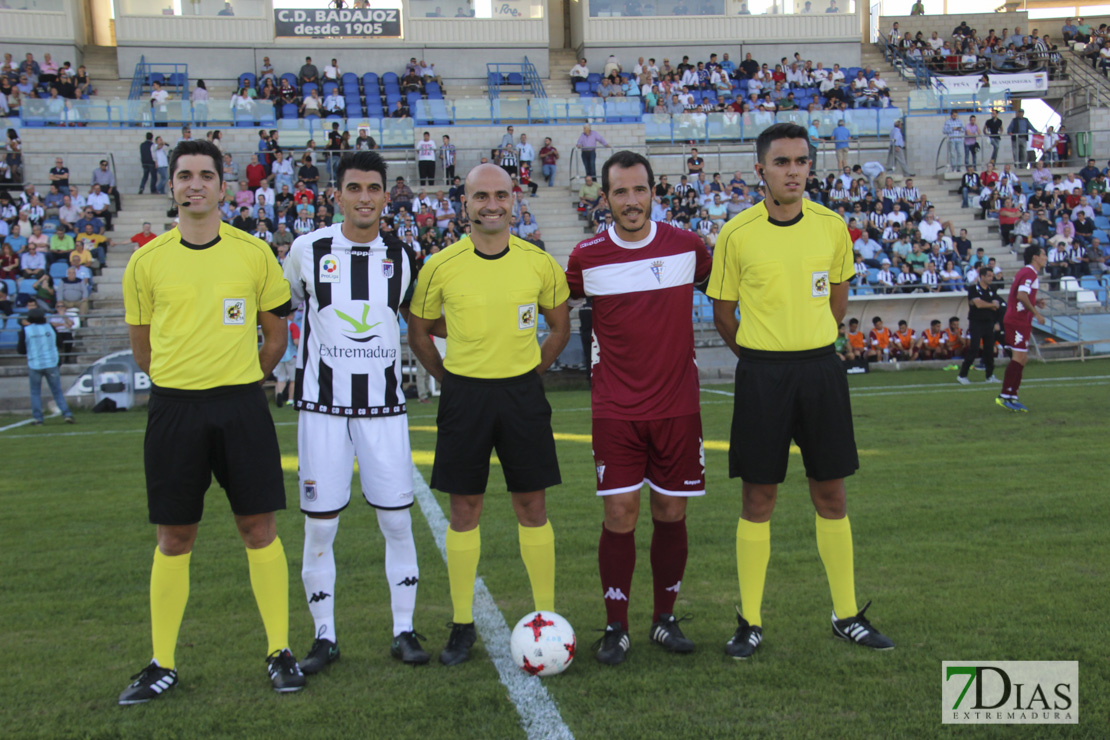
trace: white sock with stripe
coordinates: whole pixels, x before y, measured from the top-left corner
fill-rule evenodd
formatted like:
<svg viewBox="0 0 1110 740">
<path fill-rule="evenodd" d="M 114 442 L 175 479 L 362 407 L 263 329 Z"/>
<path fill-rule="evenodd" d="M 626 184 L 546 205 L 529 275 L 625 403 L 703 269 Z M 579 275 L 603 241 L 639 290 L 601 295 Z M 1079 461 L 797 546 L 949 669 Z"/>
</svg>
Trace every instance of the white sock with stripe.
<svg viewBox="0 0 1110 740">
<path fill-rule="evenodd" d="M 302 567 L 302 577 L 309 609 L 315 623 L 316 637 L 336 642 L 334 618 L 334 605 L 336 570 L 333 546 L 338 527 L 339 517 L 328 519 L 305 517 L 305 537 Z"/>
<path fill-rule="evenodd" d="M 413 619 L 419 574 L 416 551 L 412 530 L 410 508 L 396 510 L 376 510 L 379 526 L 385 539 L 385 570 L 390 589 L 394 636 L 413 629 Z"/>
</svg>

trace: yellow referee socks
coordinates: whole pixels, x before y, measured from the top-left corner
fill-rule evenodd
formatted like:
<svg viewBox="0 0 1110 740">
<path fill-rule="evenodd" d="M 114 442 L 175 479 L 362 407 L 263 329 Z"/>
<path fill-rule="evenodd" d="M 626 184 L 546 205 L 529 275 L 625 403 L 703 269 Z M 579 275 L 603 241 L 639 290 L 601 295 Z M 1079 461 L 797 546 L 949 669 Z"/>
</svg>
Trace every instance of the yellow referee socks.
<svg viewBox="0 0 1110 740">
<path fill-rule="evenodd" d="M 154 660 L 163 668 L 175 669 L 175 648 L 189 593 L 189 569 L 191 553 L 175 556 L 164 555 L 156 546 L 151 573 L 150 589 L 151 625 Z"/>
<path fill-rule="evenodd" d="M 284 649 L 289 646 L 288 631 L 289 627 L 288 564 L 280 538 L 276 538 L 270 545 L 257 549 L 247 548 L 251 585 L 264 625 L 268 642 L 268 654 Z"/>
<path fill-rule="evenodd" d="M 851 526 L 847 516 L 841 519 L 826 519 L 816 515 L 816 535 L 818 550 L 826 570 L 835 612 L 838 619 L 842 619 L 856 615 L 858 611 L 855 598 L 853 548 Z"/>
<path fill-rule="evenodd" d="M 554 611 L 555 573 L 555 554 L 553 530 L 549 520 L 539 527 L 527 527 L 517 524 L 521 555 L 527 570 L 533 594 L 535 609 L 539 611 Z"/>
<path fill-rule="evenodd" d="M 761 605 L 770 553 L 770 522 L 755 523 L 740 518 L 737 530 L 737 560 L 742 616 L 753 626 L 761 626 Z"/>
<path fill-rule="evenodd" d="M 446 543 L 447 563 L 451 598 L 454 612 L 453 621 L 458 624 L 468 624 L 473 622 L 473 607 L 476 572 L 480 556 L 481 542 L 479 526 L 467 532 L 458 532 L 448 527 L 446 534 Z"/>
</svg>

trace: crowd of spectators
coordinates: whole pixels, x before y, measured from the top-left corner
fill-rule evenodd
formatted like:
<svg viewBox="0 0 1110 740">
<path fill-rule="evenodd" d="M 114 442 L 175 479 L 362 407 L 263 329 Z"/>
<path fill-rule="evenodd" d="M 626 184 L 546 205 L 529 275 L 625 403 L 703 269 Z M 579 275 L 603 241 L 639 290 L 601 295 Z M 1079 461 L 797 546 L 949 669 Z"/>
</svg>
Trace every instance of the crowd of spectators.
<svg viewBox="0 0 1110 740">
<path fill-rule="evenodd" d="M 424 96 L 430 92 L 441 96 L 441 81 L 434 65 L 412 57 L 400 73 L 387 73 L 379 80 L 376 74 L 357 76 L 343 70 L 336 57 L 321 69 L 308 56 L 298 71 L 278 74 L 267 56 L 257 74 L 247 73 L 240 76 L 239 84 L 230 104 L 233 111 L 246 117 L 254 114 L 259 102 L 270 102 L 278 118 L 314 116 L 324 118 L 330 116 L 347 117 L 348 113 L 361 117 L 363 113 L 362 95 L 366 97 L 366 110 L 373 118 L 376 111 L 381 111 L 381 117 L 404 118 L 412 116 L 408 102 L 411 95 Z M 195 87 L 192 93 L 194 110 L 198 102 L 196 95 L 201 97 L 206 109 L 208 97 L 203 85 L 198 83 L 199 91 Z"/>
<path fill-rule="evenodd" d="M 708 60 L 691 61 L 687 55 L 674 67 L 668 57 L 658 65 L 655 58 L 641 58 L 627 71 L 615 55 L 610 55 L 599 72 L 591 73 L 585 57 L 569 71 L 571 88 L 582 95 L 608 99 L 639 99 L 643 112 L 673 115 L 692 112 L 719 112 L 767 118 L 770 123 L 777 111 L 833 109 L 883 108 L 891 105 L 888 85 L 879 72 L 868 68 L 842 69 L 838 63 L 827 69 L 823 63 L 805 59 L 799 51 L 792 58 L 782 57 L 777 63 L 757 61 L 749 52 L 738 65 L 726 54 L 711 53 Z"/>
<path fill-rule="evenodd" d="M 1065 174 L 1049 170 L 1043 161 L 1036 164 L 1032 172 L 1032 184 L 1022 184 L 1007 164 L 999 174 L 990 163 L 981 174 L 969 165 L 960 185 L 966 208 L 976 199 L 982 216 L 992 222 L 998 222 L 1001 245 L 1020 253 L 1030 243 L 1046 248 L 1048 256 L 1047 272 L 1053 285 L 1063 276 L 1079 278 L 1089 275 L 1099 276 L 1110 270 L 1110 240 L 1107 235 L 1110 230 L 1110 166 L 1099 168 L 1092 157 L 1081 170 Z"/>
<path fill-rule="evenodd" d="M 968 74 L 994 71 L 1002 73 L 1041 69 L 1047 70 L 1052 78 L 1066 73 L 1066 63 L 1052 39 L 1035 28 L 1025 35 L 1019 26 L 1004 28 L 997 35 L 993 27 L 984 35 L 962 22 L 946 37 L 942 31 L 904 31 L 895 21 L 888 34 L 889 50 L 910 64 L 923 64 L 936 73 L 955 74 Z M 989 85 L 989 80 L 983 79 L 983 85 Z"/>
<path fill-rule="evenodd" d="M 292 152 L 282 149 L 277 130 L 260 130 L 258 152 L 250 155 L 249 163 L 241 168 L 230 152 L 224 154 L 223 170 L 225 190 L 220 209 L 224 221 L 267 242 L 282 261 L 295 237 L 343 220 L 331 177 L 344 148 L 317 150 L 314 140 Z M 452 165 L 450 185 L 433 190 L 427 179 L 414 190 L 403 176 L 397 176 L 388 192 L 380 226 L 384 233 L 393 233 L 413 247 L 419 267 L 426 257 L 455 242 L 471 230 L 463 205 L 463 185 L 460 177 L 455 176 Z M 530 210 L 525 189 L 530 181 L 526 179 L 522 188 L 518 159 L 513 175 L 513 233 L 543 248 L 542 232 Z M 525 134 L 517 141 L 509 130 L 506 135 L 510 140 L 494 151 L 503 151 L 510 147 L 527 153 L 530 148 Z M 321 172 L 316 163 L 324 164 L 325 174 Z M 525 173 L 532 162 L 525 159 Z"/>
<path fill-rule="evenodd" d="M 83 65 L 76 68 L 67 60 L 58 66 L 49 53 L 44 54 L 41 62 L 35 59 L 33 53 L 27 52 L 22 61 L 16 61 L 11 52 L 5 52 L 0 67 L 0 117 L 19 117 L 24 100 L 41 98 L 56 101 L 59 112 L 64 112 L 67 101 L 86 99 L 95 92 L 86 69 Z"/>
<path fill-rule="evenodd" d="M 1104 23 L 1095 28 L 1086 22 L 1084 18 L 1078 17 L 1074 19 L 1067 19 L 1062 29 L 1062 35 L 1065 42 L 1073 44 L 1073 50 L 1078 54 L 1095 69 L 1106 75 L 1110 74 L 1110 26 Z"/>
</svg>

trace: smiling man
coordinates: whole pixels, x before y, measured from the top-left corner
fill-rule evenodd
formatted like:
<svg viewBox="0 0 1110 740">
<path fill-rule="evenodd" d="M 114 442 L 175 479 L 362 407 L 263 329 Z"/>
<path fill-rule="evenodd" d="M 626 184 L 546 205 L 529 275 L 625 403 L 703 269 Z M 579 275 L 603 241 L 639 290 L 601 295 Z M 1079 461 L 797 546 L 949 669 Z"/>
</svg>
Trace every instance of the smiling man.
<svg viewBox="0 0 1110 740">
<path fill-rule="evenodd" d="M 470 171 L 465 182 L 466 209 L 473 233 L 430 257 L 423 266 L 411 305 L 409 344 L 421 363 L 442 385 L 431 486 L 450 495 L 450 524 L 446 534 L 447 563 L 454 614 L 448 641 L 439 658 L 445 666 L 465 662 L 476 639 L 472 608 L 481 541 L 478 527 L 488 480 L 491 450 L 496 449 L 517 518 L 520 551 L 528 573 L 536 610 L 554 609 L 555 565 L 554 533 L 546 514 L 545 489 L 561 482 L 551 423 L 551 408 L 546 399 L 541 376 L 568 343 L 570 332 L 567 280 L 557 262 L 543 250 L 510 234 L 513 198 L 510 176 L 497 165 L 481 164 Z M 447 357 L 444 361 L 429 336 L 444 313 L 446 322 Z M 549 333 L 541 345 L 537 343 L 538 312 L 545 317 Z"/>
<path fill-rule="evenodd" d="M 408 315 L 407 305 L 416 271 L 413 251 L 392 234 L 379 232 L 380 216 L 386 201 L 386 162 L 374 151 L 344 154 L 337 165 L 338 204 L 345 220 L 296 238 L 284 265 L 294 306 L 307 305 L 297 363 L 294 404 L 301 412 L 298 423 L 300 509 L 306 514 L 302 579 L 315 626 L 315 641 L 301 666 L 304 673 L 317 673 L 339 657 L 334 615 L 336 570 L 333 546 L 341 512 L 349 504 L 352 466 L 358 458 L 362 494 L 375 512 L 385 541 L 385 568 L 390 590 L 393 618 L 392 655 L 406 663 L 423 664 L 429 660 L 413 629 L 413 616 L 419 573 L 409 511 L 414 499 L 405 399 L 401 386 L 403 360 L 397 314 Z"/>
<path fill-rule="evenodd" d="M 850 280 L 854 273 L 852 241 L 841 216 L 804 198 L 804 185 L 810 166 L 806 129 L 782 122 L 765 129 L 758 138 L 756 171 L 766 186 L 768 198 L 729 221 L 718 237 L 707 294 L 714 299 L 714 320 L 719 333 L 738 358 L 729 457 L 730 477 L 742 478 L 742 510 L 737 532 L 737 554 L 741 607 L 736 631 L 724 651 L 736 660 L 750 657 L 762 642 L 761 604 L 770 548 L 770 523 L 779 484 L 784 482 L 792 439 L 800 448 L 815 509 L 817 547 L 827 572 L 833 603 L 832 629 L 834 636 L 876 649 L 893 649 L 893 643 L 874 628 L 856 608 L 852 539 L 846 508 L 845 478 L 858 468 L 847 380 L 833 347 L 847 307 Z"/>
<path fill-rule="evenodd" d="M 268 245 L 220 221 L 218 206 L 222 194 L 221 153 L 210 141 L 188 141 L 175 147 L 168 164 L 173 198 L 181 213 L 178 227 L 158 237 L 132 254 L 123 281 L 125 312 L 134 360 L 153 380 L 144 448 L 149 518 L 158 530 L 150 582 L 153 659 L 118 697 L 121 705 L 145 703 L 173 688 L 177 682 L 175 648 L 189 593 L 189 563 L 212 474 L 225 490 L 247 553 L 251 583 L 269 642 L 268 673 L 276 692 L 301 690 L 306 681 L 288 647 L 288 566 L 273 512 L 285 508 L 285 489 L 275 428 L 260 383 L 275 366 L 286 348 L 286 319 L 290 311 L 290 290 Z M 257 327 L 262 329 L 263 343 L 258 346 Z"/>
<path fill-rule="evenodd" d="M 689 497 L 705 495 L 705 475 L 698 379 L 690 308 L 694 286 L 707 280 L 713 261 L 698 235 L 650 220 L 654 178 L 650 162 L 640 154 L 621 150 L 603 164 L 601 188 L 615 223 L 601 234 L 577 245 L 569 258 L 567 276 L 572 298 L 591 297 L 594 309 L 591 368 L 593 452 L 598 492 L 604 503 L 604 521 L 598 550 L 599 568 L 608 623 L 596 659 L 610 665 L 623 662 L 630 644 L 628 608 L 636 556 L 635 530 L 643 485 L 648 484 L 653 532 L 650 557 L 653 579 L 654 611 L 648 638 L 674 653 L 690 653 L 695 644 L 683 634 L 673 613 L 687 560 L 686 504 Z"/>
</svg>

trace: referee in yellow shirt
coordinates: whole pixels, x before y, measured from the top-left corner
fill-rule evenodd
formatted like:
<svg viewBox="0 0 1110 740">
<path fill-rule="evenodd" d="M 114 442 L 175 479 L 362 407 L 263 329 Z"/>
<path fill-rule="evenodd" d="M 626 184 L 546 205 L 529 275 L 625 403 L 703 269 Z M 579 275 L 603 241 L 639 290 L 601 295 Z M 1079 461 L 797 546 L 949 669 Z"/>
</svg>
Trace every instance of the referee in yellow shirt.
<svg viewBox="0 0 1110 740">
<path fill-rule="evenodd" d="M 177 684 L 175 647 L 189 592 L 189 562 L 212 473 L 225 491 L 246 549 L 251 583 L 268 639 L 268 673 L 275 691 L 298 691 L 306 681 L 288 647 L 288 568 L 281 541 L 277 538 L 274 511 L 286 508 L 283 475 L 274 425 L 260 384 L 286 349 L 286 316 L 290 310 L 290 289 L 268 245 L 220 221 L 218 205 L 222 193 L 221 152 L 208 141 L 180 142 L 169 158 L 170 185 L 181 216 L 179 227 L 155 239 L 132 255 L 123 278 L 125 310 L 134 360 L 153 380 L 144 449 L 149 517 L 158 530 L 150 583 L 153 659 L 119 696 L 119 704 L 140 704 L 160 696 Z M 256 326 L 261 326 L 264 341 L 259 349 Z"/>
<path fill-rule="evenodd" d="M 849 298 L 849 281 L 854 274 L 852 243 L 844 221 L 835 213 L 804 198 L 804 187 L 810 164 L 807 131 L 796 124 L 777 123 L 758 136 L 756 173 L 763 179 L 765 200 L 729 221 L 718 237 L 707 293 L 714 301 L 715 324 L 721 336 L 738 357 L 729 457 L 730 477 L 742 478 L 742 509 L 737 531 L 737 555 L 741 605 L 737 630 L 724 649 L 737 660 L 750 657 L 762 642 L 761 604 L 770 549 L 770 523 L 779 485 L 785 478 L 792 439 L 800 448 L 815 509 L 817 546 L 826 570 L 833 601 L 832 629 L 834 636 L 876 649 L 892 649 L 893 643 L 874 628 L 856 606 L 851 528 L 847 517 L 844 479 L 858 468 L 847 379 L 833 347 Z"/>
<path fill-rule="evenodd" d="M 555 536 L 546 515 L 545 488 L 561 483 L 551 423 L 551 413 L 540 375 L 554 362 L 569 340 L 568 286 L 563 270 L 549 254 L 509 233 L 512 210 L 512 183 L 506 171 L 490 163 L 472 168 L 465 182 L 466 209 L 473 233 L 431 257 L 422 268 L 410 307 L 409 343 L 420 362 L 442 385 L 437 421 L 438 430 L 431 486 L 450 495 L 450 525 L 446 534 L 447 563 L 454 614 L 451 632 L 439 661 L 447 666 L 465 662 L 476 637 L 472 611 L 476 573 L 480 552 L 479 521 L 488 480 L 490 453 L 495 447 L 518 520 L 520 550 L 530 581 L 536 610 L 554 610 Z M 443 360 L 428 335 L 442 314 L 446 318 L 447 360 Z M 541 346 L 536 342 L 537 312 L 545 317 L 550 332 Z"/>
</svg>

